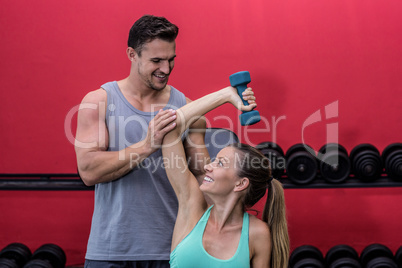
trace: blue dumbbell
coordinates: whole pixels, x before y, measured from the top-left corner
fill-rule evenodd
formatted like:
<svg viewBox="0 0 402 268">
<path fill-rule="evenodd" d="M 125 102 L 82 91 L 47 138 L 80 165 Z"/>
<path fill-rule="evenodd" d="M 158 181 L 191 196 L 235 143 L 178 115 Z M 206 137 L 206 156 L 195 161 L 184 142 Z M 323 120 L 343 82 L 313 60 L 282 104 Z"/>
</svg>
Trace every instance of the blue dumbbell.
<svg viewBox="0 0 402 268">
<path fill-rule="evenodd" d="M 248 105 L 248 102 L 242 98 L 242 94 L 245 89 L 247 88 L 247 84 L 252 81 L 251 80 L 250 75 L 248 71 L 243 71 L 232 74 L 229 78 L 231 86 L 236 88 L 239 96 L 240 96 L 242 100 L 244 105 Z M 255 110 L 254 110 L 246 112 L 245 110 L 240 116 L 239 116 L 242 127 L 243 126 L 255 124 L 261 120 L 259 112 Z"/>
</svg>

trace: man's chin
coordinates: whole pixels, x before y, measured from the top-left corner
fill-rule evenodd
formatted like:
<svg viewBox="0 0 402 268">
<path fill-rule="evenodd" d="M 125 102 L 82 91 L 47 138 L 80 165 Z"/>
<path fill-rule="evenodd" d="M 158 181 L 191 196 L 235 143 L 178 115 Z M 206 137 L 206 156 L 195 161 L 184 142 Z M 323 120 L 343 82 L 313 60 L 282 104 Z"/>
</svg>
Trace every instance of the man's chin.
<svg viewBox="0 0 402 268">
<path fill-rule="evenodd" d="M 161 91 L 166 88 L 167 84 L 166 82 L 165 84 L 161 85 L 157 85 L 153 84 L 151 87 L 153 90 L 157 91 Z"/>
</svg>

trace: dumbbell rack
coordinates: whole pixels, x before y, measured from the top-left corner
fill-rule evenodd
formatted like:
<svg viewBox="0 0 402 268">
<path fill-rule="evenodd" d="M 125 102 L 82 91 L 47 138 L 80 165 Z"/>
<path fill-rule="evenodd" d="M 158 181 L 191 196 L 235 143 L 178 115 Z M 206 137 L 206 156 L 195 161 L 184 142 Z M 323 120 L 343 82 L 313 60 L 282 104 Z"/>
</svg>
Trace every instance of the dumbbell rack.
<svg viewBox="0 0 402 268">
<path fill-rule="evenodd" d="M 296 184 L 292 182 L 288 179 L 286 174 L 279 179 L 282 183 L 285 189 L 308 189 L 331 188 L 365 188 L 388 187 L 402 187 L 402 182 L 398 182 L 389 178 L 385 175 L 383 175 L 375 181 L 371 182 L 364 182 L 356 178 L 352 175 L 348 177 L 346 181 L 342 183 L 330 183 L 326 181 L 319 175 L 316 176 L 315 180 L 311 183 L 304 185 L 300 184 Z"/>
<path fill-rule="evenodd" d="M 95 188 L 92 186 L 86 186 L 80 178 L 78 174 L 71 173 L 73 174 L 0 174 L 0 190 L 75 190 L 92 190 Z"/>
<path fill-rule="evenodd" d="M 355 146 L 350 153 L 340 144 L 332 143 L 325 144 L 317 152 L 311 147 L 306 144 L 299 143 L 292 146 L 286 152 L 277 144 L 271 141 L 262 142 L 255 147 L 271 161 L 273 166 L 272 173 L 274 177 L 279 179 L 285 188 L 290 189 L 344 188 L 366 188 L 389 187 L 398 187 L 402 186 L 402 178 L 401 174 L 402 162 L 402 143 L 393 143 L 387 146 L 381 153 L 375 146 L 366 143 Z"/>
<path fill-rule="evenodd" d="M 40 173 L 30 174 L 24 174 L 0 174 L 0 190 L 79 190 L 94 190 L 94 186 L 87 186 L 83 183 L 78 174 L 73 173 L 69 174 L 44 174 Z M 373 182 L 363 182 L 351 175 L 344 183 L 329 183 L 326 181 L 318 174 L 314 181 L 312 183 L 304 185 L 299 185 L 291 182 L 285 174 L 278 179 L 282 182 L 284 189 L 308 189 L 331 188 L 363 188 L 386 187 L 402 187 L 402 182 L 398 182 L 389 178 L 385 174 Z"/>
</svg>

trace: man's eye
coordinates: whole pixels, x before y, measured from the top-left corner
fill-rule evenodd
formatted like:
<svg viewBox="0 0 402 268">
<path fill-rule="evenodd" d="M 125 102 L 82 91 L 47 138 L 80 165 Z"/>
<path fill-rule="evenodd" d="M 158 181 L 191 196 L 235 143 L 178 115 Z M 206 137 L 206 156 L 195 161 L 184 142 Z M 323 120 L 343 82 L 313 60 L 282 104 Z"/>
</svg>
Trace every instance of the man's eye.
<svg viewBox="0 0 402 268">
<path fill-rule="evenodd" d="M 218 163 L 218 165 L 222 167 L 223 165 L 222 161 L 219 160 Z"/>
<path fill-rule="evenodd" d="M 157 63 L 161 62 L 160 61 L 159 59 L 153 59 L 152 62 Z"/>
</svg>

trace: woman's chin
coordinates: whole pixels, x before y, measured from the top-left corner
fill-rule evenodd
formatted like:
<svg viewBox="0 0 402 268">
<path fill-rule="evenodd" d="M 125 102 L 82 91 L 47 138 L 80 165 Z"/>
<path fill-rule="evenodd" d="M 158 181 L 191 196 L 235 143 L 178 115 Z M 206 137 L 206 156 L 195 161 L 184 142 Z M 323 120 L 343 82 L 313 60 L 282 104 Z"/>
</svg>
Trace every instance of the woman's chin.
<svg viewBox="0 0 402 268">
<path fill-rule="evenodd" d="M 205 182 L 201 184 L 200 187 L 199 187 L 202 192 L 205 193 L 209 192 L 209 183 L 205 183 Z"/>
</svg>

